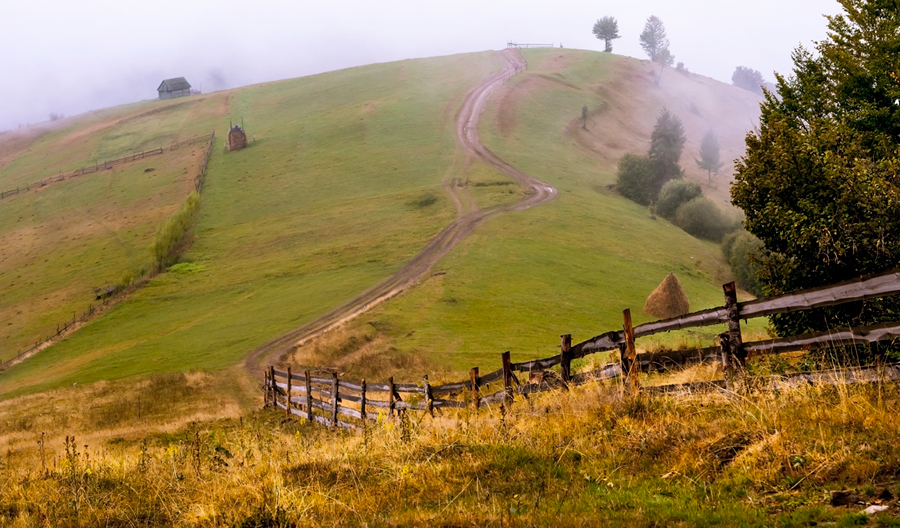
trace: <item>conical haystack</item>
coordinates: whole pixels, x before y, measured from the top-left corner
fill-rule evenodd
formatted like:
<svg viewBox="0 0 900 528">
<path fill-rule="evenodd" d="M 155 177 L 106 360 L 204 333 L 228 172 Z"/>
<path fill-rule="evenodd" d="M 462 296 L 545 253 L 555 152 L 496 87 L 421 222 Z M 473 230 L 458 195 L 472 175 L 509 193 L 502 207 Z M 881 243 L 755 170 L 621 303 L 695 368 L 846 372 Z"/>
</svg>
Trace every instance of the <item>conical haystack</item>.
<svg viewBox="0 0 900 528">
<path fill-rule="evenodd" d="M 690 312 L 690 308 L 688 299 L 680 283 L 674 273 L 670 273 L 654 291 L 648 297 L 643 311 L 647 314 L 661 319 L 665 319 L 679 316 Z"/>
</svg>

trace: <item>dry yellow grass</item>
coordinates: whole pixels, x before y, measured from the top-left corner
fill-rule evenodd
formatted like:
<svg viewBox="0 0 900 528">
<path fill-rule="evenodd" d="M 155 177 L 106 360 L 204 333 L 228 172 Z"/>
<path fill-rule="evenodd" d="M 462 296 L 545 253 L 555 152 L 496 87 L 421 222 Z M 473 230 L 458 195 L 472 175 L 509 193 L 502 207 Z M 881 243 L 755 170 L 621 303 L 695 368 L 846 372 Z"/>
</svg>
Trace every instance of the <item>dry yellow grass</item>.
<svg viewBox="0 0 900 528">
<path fill-rule="evenodd" d="M 895 385 L 811 388 L 730 397 L 718 396 L 622 398 L 615 386 L 595 385 L 518 401 L 507 411 L 494 406 L 475 414 L 465 410 L 427 419 L 417 415 L 400 420 L 382 417 L 362 434 L 343 433 L 287 419 L 281 411 L 256 411 L 237 418 L 199 422 L 171 429 L 161 415 L 152 414 L 142 433 L 132 428 L 131 420 L 100 411 L 94 416 L 116 422 L 106 428 L 83 417 L 58 425 L 41 450 L 39 422 L 12 435 L 4 427 L 0 475 L 0 526 L 515 526 L 694 525 L 793 526 L 839 519 L 848 512 L 821 505 L 825 489 L 851 486 L 875 493 L 885 486 L 896 492 L 900 453 L 896 448 L 900 392 Z M 178 395 L 178 402 L 198 402 L 195 416 L 200 416 L 220 387 L 206 374 L 190 378 L 156 378 L 145 382 L 141 390 L 168 405 L 165 394 L 200 387 L 196 393 Z M 100 384 L 90 394 L 102 409 L 113 386 Z M 38 400 L 21 400 L 24 406 L 35 405 Z M 62 431 L 76 438 L 66 444 Z M 58 405 L 49 414 L 61 416 Z"/>
</svg>

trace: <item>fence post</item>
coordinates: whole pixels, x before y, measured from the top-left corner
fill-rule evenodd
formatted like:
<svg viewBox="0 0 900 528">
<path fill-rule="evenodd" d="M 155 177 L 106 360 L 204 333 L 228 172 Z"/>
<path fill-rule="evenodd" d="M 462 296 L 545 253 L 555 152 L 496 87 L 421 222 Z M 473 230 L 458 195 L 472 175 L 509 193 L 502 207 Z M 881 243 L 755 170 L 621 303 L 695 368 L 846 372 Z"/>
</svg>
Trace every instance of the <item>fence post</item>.
<svg viewBox="0 0 900 528">
<path fill-rule="evenodd" d="M 728 391 L 732 391 L 733 387 L 732 386 L 731 359 L 730 337 L 728 333 L 721 333 L 719 336 L 721 358 L 726 388 Z"/>
<path fill-rule="evenodd" d="M 264 408 L 267 408 L 269 404 L 269 385 L 270 387 L 269 378 L 269 373 L 267 368 L 264 373 Z"/>
<path fill-rule="evenodd" d="M 269 377 L 270 385 L 269 385 L 271 393 L 271 402 L 272 406 L 277 408 L 276 389 L 275 381 L 274 376 L 274 366 L 269 366 Z"/>
<path fill-rule="evenodd" d="M 305 370 L 304 374 L 305 378 L 306 398 L 306 403 L 307 417 L 311 425 L 314 421 L 312 403 L 310 372 L 309 370 Z"/>
<path fill-rule="evenodd" d="M 431 386 L 428 380 L 428 376 L 427 374 L 423 376 L 423 385 L 425 397 L 426 407 L 426 412 L 428 412 L 433 419 L 434 416 L 433 401 L 433 397 L 431 391 Z"/>
<path fill-rule="evenodd" d="M 473 367 L 470 372 L 471 383 L 473 404 L 476 411 L 480 408 L 480 400 L 478 387 L 479 379 L 479 367 Z"/>
<path fill-rule="evenodd" d="M 729 347 L 732 354 L 743 367 L 746 358 L 746 354 L 743 348 L 740 323 L 739 307 L 736 296 L 736 287 L 734 281 L 724 285 L 723 288 L 725 299 L 725 305 L 728 321 Z"/>
<path fill-rule="evenodd" d="M 366 396 L 367 388 L 365 379 L 362 379 L 361 384 L 360 410 L 361 417 L 364 424 L 365 425 L 367 419 L 366 402 Z"/>
<path fill-rule="evenodd" d="M 286 417 L 290 418 L 291 414 L 290 410 L 291 398 L 291 387 L 292 383 L 291 376 L 291 366 L 288 364 L 287 369 L 286 401 Z"/>
<path fill-rule="evenodd" d="M 560 371 L 563 384 L 567 387 L 571 379 L 571 348 L 572 338 L 571 334 L 560 335 L 561 338 Z"/>
<path fill-rule="evenodd" d="M 513 402 L 512 379 L 512 375 L 510 357 L 510 351 L 507 351 L 502 354 L 502 364 L 505 396 L 504 400 L 507 402 Z"/>
<path fill-rule="evenodd" d="M 337 425 L 338 397 L 338 377 L 336 372 L 333 372 L 332 387 L 332 398 L 331 421 L 331 426 L 334 427 Z"/>
<path fill-rule="evenodd" d="M 389 389 L 389 413 L 392 417 L 394 414 L 395 406 L 395 402 L 394 395 L 395 393 L 393 377 L 390 377 L 388 381 Z"/>
<path fill-rule="evenodd" d="M 637 396 L 640 390 L 639 379 L 640 370 L 636 358 L 636 353 L 634 335 L 631 316 L 630 309 L 623 310 L 624 331 L 629 362 L 629 372 L 628 376 L 631 382 L 632 395 Z"/>
</svg>

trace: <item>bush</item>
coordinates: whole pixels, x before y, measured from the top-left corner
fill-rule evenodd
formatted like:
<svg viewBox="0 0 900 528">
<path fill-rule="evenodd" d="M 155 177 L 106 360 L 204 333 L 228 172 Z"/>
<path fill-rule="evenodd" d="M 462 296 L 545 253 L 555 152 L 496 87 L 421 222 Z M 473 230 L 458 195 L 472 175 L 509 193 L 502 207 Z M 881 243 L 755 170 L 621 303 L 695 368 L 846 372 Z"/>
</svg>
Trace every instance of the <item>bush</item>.
<svg viewBox="0 0 900 528">
<path fill-rule="evenodd" d="M 158 268 L 162 270 L 176 262 L 188 241 L 188 235 L 200 203 L 200 195 L 196 192 L 192 192 L 178 210 L 165 221 L 157 230 L 152 250 Z"/>
<path fill-rule="evenodd" d="M 710 200 L 704 197 L 697 197 L 682 205 L 677 209 L 674 220 L 675 224 L 693 236 L 700 238 L 717 242 L 721 241 L 724 236 L 735 229 L 734 222 L 726 216 L 720 208 Z"/>
<path fill-rule="evenodd" d="M 671 220 L 675 215 L 678 208 L 682 205 L 702 195 L 702 191 L 699 185 L 683 180 L 669 180 L 662 188 L 656 203 L 656 213 L 665 218 Z"/>
<path fill-rule="evenodd" d="M 625 197 L 641 205 L 649 205 L 653 197 L 652 190 L 654 176 L 652 164 L 648 157 L 626 154 L 619 160 L 618 169 L 617 191 Z"/>
<path fill-rule="evenodd" d="M 762 246 L 762 242 L 750 233 L 744 230 L 737 230 L 725 237 L 722 243 L 723 254 L 735 277 L 737 285 L 756 296 L 763 296 L 763 291 L 757 277 L 758 265 L 750 259 L 750 255 L 756 253 Z"/>
</svg>

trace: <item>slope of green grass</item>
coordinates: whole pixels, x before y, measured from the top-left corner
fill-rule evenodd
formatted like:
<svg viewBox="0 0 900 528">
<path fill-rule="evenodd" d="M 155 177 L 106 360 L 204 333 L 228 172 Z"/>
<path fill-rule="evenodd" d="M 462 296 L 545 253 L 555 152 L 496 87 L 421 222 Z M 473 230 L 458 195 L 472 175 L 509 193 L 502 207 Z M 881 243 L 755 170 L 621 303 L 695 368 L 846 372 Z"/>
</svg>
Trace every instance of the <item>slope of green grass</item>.
<svg viewBox="0 0 900 528">
<path fill-rule="evenodd" d="M 656 319 L 641 312 L 646 298 L 671 270 L 679 277 L 694 310 L 723 304 L 721 285 L 731 279 L 717 245 L 693 238 L 662 219 L 654 219 L 646 208 L 625 199 L 606 187 L 615 182 L 615 160 L 603 160 L 578 147 L 565 131 L 572 119 L 579 118 L 582 106 L 602 107 L 604 101 L 592 87 L 613 77 L 627 77 L 640 63 L 635 60 L 609 54 L 568 50 L 527 50 L 530 69 L 508 81 L 506 91 L 495 95 L 482 123 L 481 134 L 485 145 L 512 165 L 558 188 L 558 198 L 546 205 L 492 219 L 480 227 L 444 259 L 423 284 L 361 318 L 356 327 L 372 322 L 379 328 L 388 328 L 398 349 L 429 358 L 437 365 L 456 372 L 478 365 L 491 369 L 499 365 L 499 352 L 511 350 L 515 361 L 556 354 L 560 334 L 571 333 L 577 341 L 622 326 L 622 309 L 630 307 L 636 323 Z M 723 330 L 714 327 L 687 336 L 662 336 L 655 343 L 708 338 Z M 540 66 L 550 53 L 563 56 L 566 67 L 560 72 L 543 71 Z"/>
<path fill-rule="evenodd" d="M 225 104 L 234 120 L 243 117 L 249 134 L 257 139 L 245 150 L 224 154 L 219 146 L 211 158 L 193 247 L 185 257 L 194 266 L 158 277 L 124 304 L 57 345 L 0 376 L 0 393 L 10 396 L 54 386 L 153 373 L 229 367 L 266 341 L 319 316 L 393 273 L 454 218 L 454 207 L 439 189 L 456 154 L 454 116 L 468 89 L 500 66 L 493 52 L 375 65 L 204 96 L 208 102 L 197 103 L 217 110 Z M 134 120 L 138 136 L 150 125 Z M 163 121 L 177 130 L 184 120 Z M 221 132 L 228 119 L 221 115 L 217 126 Z"/>
<path fill-rule="evenodd" d="M 153 261 L 149 251 L 157 225 L 173 211 L 190 191 L 204 152 L 204 145 L 196 145 L 106 171 L 61 182 L 5 199 L 0 205 L 0 244 L 4 249 L 0 256 L 0 313 L 4 314 L 0 329 L 0 360 L 5 360 L 34 344 L 36 340 L 54 333 L 59 325 L 71 320 L 76 311 L 79 317 L 92 304 L 97 304 L 93 288 L 104 289 L 122 283 L 124 277 L 143 267 L 148 269 Z"/>
</svg>

